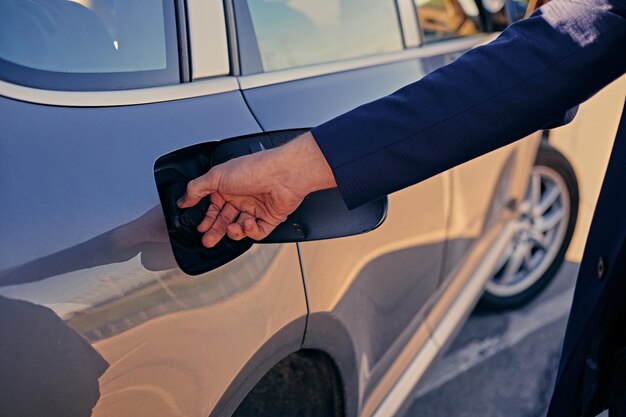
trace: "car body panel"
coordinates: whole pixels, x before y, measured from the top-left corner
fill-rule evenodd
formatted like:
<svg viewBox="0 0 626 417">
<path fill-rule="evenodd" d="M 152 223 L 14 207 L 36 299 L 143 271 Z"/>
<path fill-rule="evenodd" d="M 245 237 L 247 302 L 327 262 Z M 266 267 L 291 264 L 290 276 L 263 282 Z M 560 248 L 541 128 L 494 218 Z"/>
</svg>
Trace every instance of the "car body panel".
<svg viewBox="0 0 626 417">
<path fill-rule="evenodd" d="M 424 318 L 436 300 L 434 279 L 441 285 L 452 270 L 466 263 L 467 271 L 477 266 L 478 255 L 469 256 L 473 244 L 493 226 L 504 221 L 501 217 L 506 204 L 515 198 L 520 202 L 536 145 L 521 142 L 502 149 L 391 196 L 388 220 L 379 229 L 367 235 L 325 242 L 300 244 L 301 257 L 311 314 L 304 346 L 319 347 L 330 344 L 312 338 L 336 338 L 335 331 L 326 333 L 315 326 L 327 327 L 332 322 L 349 333 L 354 357 L 349 359 L 350 352 L 331 352 L 340 367 L 353 368 L 357 378 L 349 377 L 348 386 L 355 385 L 357 399 L 349 399 L 347 403 L 369 415 L 391 388 L 390 375 L 403 368 L 397 364 L 407 362 L 425 343 L 429 328 Z M 309 78 L 244 90 L 246 100 L 264 130 L 313 126 L 358 105 L 389 93 L 460 56 L 461 50 L 345 72 Z M 447 281 L 458 279 L 461 284 L 469 278 L 451 276 Z M 394 306 L 395 310 L 384 311 L 383 305 Z M 331 318 L 321 318 L 320 313 L 330 313 Z"/>
<path fill-rule="evenodd" d="M 410 338 L 399 343 L 401 350 L 390 365 L 362 409 L 360 415 L 381 417 L 394 415 L 406 405 L 405 401 L 412 389 L 434 361 L 446 348 L 482 294 L 484 287 L 512 232 L 509 220 L 515 215 L 515 208 L 508 207 L 514 199 L 519 202 L 524 195 L 530 169 L 533 163 L 540 136 L 538 132 L 525 139 L 448 171 L 449 190 L 451 194 L 446 243 L 444 269 L 438 289 L 430 298 L 427 306 L 414 325 L 415 331 Z"/>
<path fill-rule="evenodd" d="M 489 153 L 452 169 L 451 174 L 452 207 L 447 236 L 446 258 L 442 278 L 442 286 L 449 275 L 454 275 L 454 270 L 459 268 L 475 241 L 487 233 L 489 228 L 510 219 L 517 209 L 517 205 L 523 201 L 527 184 L 529 170 L 533 163 L 541 134 L 537 132 L 524 139 Z"/>
<path fill-rule="evenodd" d="M 438 177 L 390 196 L 388 219 L 378 229 L 366 235 L 326 242 L 300 244 L 302 263 L 311 313 L 304 346 L 319 347 L 324 346 L 334 357 L 341 352 L 331 341 L 333 335 L 324 335 L 323 328 L 317 331 L 316 326 L 327 326 L 319 315 L 327 315 L 345 325 L 353 344 L 358 382 L 355 401 L 361 408 L 388 368 L 410 338 L 416 333 L 426 336 L 421 325 L 429 299 L 437 288 L 444 247 L 445 215 L 443 178 Z M 424 201 L 424 207 L 435 207 L 429 211 L 413 205 L 414 201 Z M 425 337 L 417 341 L 425 342 Z"/>
<path fill-rule="evenodd" d="M 440 276 L 440 268 L 442 263 L 449 195 L 446 173 L 390 196 L 388 218 L 379 228 L 368 234 L 347 238 L 299 244 L 311 316 L 308 323 L 304 346 L 318 348 L 328 351 L 343 371 L 356 372 L 356 379 L 344 372 L 345 383 L 354 386 L 346 402 L 355 411 L 361 407 L 409 338 L 418 333 L 429 297 L 435 292 Z M 312 126 L 368 101 L 375 99 L 423 76 L 423 63 L 419 60 L 406 60 L 393 63 L 244 90 L 246 100 L 264 130 Z M 343 348 L 330 342 L 345 331 L 350 342 Z M 328 327 L 338 328 L 329 332 Z"/>
<path fill-rule="evenodd" d="M 517 214 L 517 205 L 523 201 L 527 188 L 529 176 L 542 135 L 538 132 L 519 141 L 452 169 L 452 213 L 449 224 L 444 274 L 436 296 L 437 304 L 429 313 L 427 321 L 436 334 L 437 328 L 458 298 L 467 290 L 466 285 L 475 274 L 483 267 L 488 257 L 498 257 L 499 253 L 495 242 L 502 239 L 503 234 L 509 233 L 507 227 Z M 435 341 L 443 348 L 451 339 L 454 329 L 445 337 L 434 335 Z M 481 276 L 483 287 L 491 276 L 491 270 Z M 482 286 L 480 290 L 474 301 L 482 294 Z M 457 325 L 465 321 L 461 319 Z"/>
<path fill-rule="evenodd" d="M 295 128 L 313 127 L 357 106 L 390 93 L 401 87 L 418 79 L 427 74 L 418 60 L 406 60 L 385 65 L 372 66 L 354 70 L 284 82 L 256 88 L 245 89 L 243 93 L 250 108 L 264 130 L 268 131 Z"/>
<path fill-rule="evenodd" d="M 101 397 L 94 410 L 94 416 L 207 416 L 247 362 L 264 361 L 270 366 L 301 346 L 307 310 L 296 244 L 256 246 L 234 261 L 207 274 L 192 278 L 180 272 L 173 259 L 154 182 L 153 163 L 159 156 L 194 143 L 223 139 L 261 131 L 238 91 L 170 102 L 123 107 L 80 108 L 36 105 L 0 97 L 3 128 L 0 137 L 0 190 L 14 197 L 0 208 L 0 254 L 0 294 L 49 306 L 65 323 L 85 337 L 110 365 L 100 380 Z M 284 350 L 255 356 L 270 339 Z"/>
</svg>

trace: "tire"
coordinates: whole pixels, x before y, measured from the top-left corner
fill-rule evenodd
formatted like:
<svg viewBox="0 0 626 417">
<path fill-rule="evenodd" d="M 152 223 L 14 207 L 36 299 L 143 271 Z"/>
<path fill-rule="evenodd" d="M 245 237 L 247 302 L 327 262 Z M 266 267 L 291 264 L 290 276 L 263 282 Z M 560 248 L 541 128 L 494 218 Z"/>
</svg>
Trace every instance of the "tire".
<svg viewBox="0 0 626 417">
<path fill-rule="evenodd" d="M 480 305 L 488 310 L 505 310 L 519 307 L 527 303 L 539 294 L 555 276 L 563 262 L 573 234 L 578 214 L 579 196 L 578 184 L 575 173 L 570 163 L 561 153 L 546 142 L 541 142 L 533 168 L 526 197 L 518 209 L 517 230 L 487 284 Z"/>
</svg>

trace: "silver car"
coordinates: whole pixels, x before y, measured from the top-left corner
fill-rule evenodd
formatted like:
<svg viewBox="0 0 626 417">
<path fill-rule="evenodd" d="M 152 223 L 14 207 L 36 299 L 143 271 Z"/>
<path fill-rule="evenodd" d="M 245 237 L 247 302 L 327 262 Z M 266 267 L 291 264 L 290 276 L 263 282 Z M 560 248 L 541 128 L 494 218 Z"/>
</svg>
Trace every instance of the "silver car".
<svg viewBox="0 0 626 417">
<path fill-rule="evenodd" d="M 510 308 L 526 302 L 543 289 L 558 269 L 572 234 L 578 203 L 576 179 L 567 161 L 538 133 L 367 206 L 363 224 L 343 206 L 337 195 L 313 196 L 307 212 L 300 211 L 301 221 L 286 224 L 282 238 L 240 246 L 226 240 L 219 253 L 193 248 L 194 233 L 179 237 L 194 220 L 166 207 L 174 186 L 189 178 L 168 177 L 167 169 L 198 172 L 228 158 L 280 144 L 304 130 L 416 80 L 487 40 L 501 27 L 502 11 L 494 14 L 472 0 L 4 0 L 0 2 L 0 188 L 0 317 L 0 415 L 148 417 L 265 416 L 392 416 L 401 409 L 411 391 L 480 299 L 487 308 Z M 331 224 L 334 212 L 342 212 L 342 224 Z"/>
</svg>

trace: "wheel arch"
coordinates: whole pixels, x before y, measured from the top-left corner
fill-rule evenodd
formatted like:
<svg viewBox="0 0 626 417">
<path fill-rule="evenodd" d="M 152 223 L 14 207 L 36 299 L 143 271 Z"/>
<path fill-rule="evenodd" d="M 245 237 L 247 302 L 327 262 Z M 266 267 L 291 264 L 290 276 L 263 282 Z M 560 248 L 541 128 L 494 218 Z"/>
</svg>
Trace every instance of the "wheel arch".
<svg viewBox="0 0 626 417">
<path fill-rule="evenodd" d="M 336 364 L 328 354 L 322 351 L 313 349 L 303 349 L 289 355 L 270 369 L 253 388 L 243 400 L 236 410 L 233 417 L 263 417 L 286 416 L 317 417 L 345 417 L 345 411 L 343 400 L 343 384 Z"/>
<path fill-rule="evenodd" d="M 303 332 L 307 318 L 303 316 L 290 322 L 269 338 L 241 368 L 239 372 L 222 395 L 211 411 L 208 417 L 222 417 L 231 416 L 246 396 L 262 378 L 271 369 L 282 360 L 300 349 L 302 344 Z"/>
<path fill-rule="evenodd" d="M 344 416 L 349 417 L 354 417 L 358 415 L 360 402 L 357 355 L 356 348 L 350 333 L 343 323 L 330 311 L 322 311 L 309 314 L 307 328 L 302 348 L 320 351 L 328 355 L 333 361 L 339 373 L 343 388 L 343 396 Z"/>
<path fill-rule="evenodd" d="M 244 401 L 246 397 L 270 371 L 286 360 L 297 357 L 301 352 L 311 352 L 327 359 L 327 364 L 332 364 L 336 371 L 344 417 L 355 417 L 358 412 L 359 397 L 357 364 L 354 344 L 347 329 L 341 321 L 330 312 L 317 312 L 309 315 L 306 325 L 306 332 L 303 339 L 302 329 L 306 318 L 301 317 L 291 322 L 269 338 L 241 369 L 210 413 L 208 417 L 230 417 Z"/>
</svg>

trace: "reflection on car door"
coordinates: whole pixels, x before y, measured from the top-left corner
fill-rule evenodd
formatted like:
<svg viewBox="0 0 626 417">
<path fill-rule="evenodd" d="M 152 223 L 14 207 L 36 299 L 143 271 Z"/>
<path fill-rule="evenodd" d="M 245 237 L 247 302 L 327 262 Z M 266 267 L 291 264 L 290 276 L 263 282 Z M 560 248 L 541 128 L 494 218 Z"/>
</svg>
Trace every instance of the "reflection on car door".
<svg viewBox="0 0 626 417">
<path fill-rule="evenodd" d="M 304 328 L 306 305 L 295 244 L 257 246 L 227 265 L 197 277 L 185 276 L 173 260 L 153 177 L 153 162 L 161 155 L 195 143 L 260 132 L 238 90 L 203 97 L 136 106 L 87 108 L 47 106 L 0 98 L 3 128 L 0 134 L 0 189 L 4 195 L 14 195 L 12 204 L 4 204 L 0 210 L 2 233 L 0 239 L 0 282 L 2 295 L 49 306 L 66 324 L 82 335 L 109 364 L 99 382 L 101 396 L 94 410 L 94 416 L 135 417 L 207 415 L 244 365 L 273 335 L 289 329 L 283 349 L 299 350 Z M 33 344 L 38 343 L 37 332 L 31 331 Z M 40 362 L 42 374 L 50 369 Z M 13 387 L 18 390 L 36 387 Z"/>
<path fill-rule="evenodd" d="M 448 209 L 446 178 L 445 174 L 390 196 L 388 217 L 381 227 L 365 235 L 326 241 L 299 244 L 300 253 L 310 311 L 304 347 L 327 350 L 341 366 L 349 367 L 341 359 L 356 354 L 355 372 L 361 404 L 370 396 L 411 339 L 413 351 L 428 340 L 428 331 L 422 325 L 425 308 L 439 281 L 444 247 L 446 213 Z M 296 69 L 280 72 L 243 76 L 240 80 L 247 103 L 264 130 L 269 131 L 291 128 L 311 127 L 364 103 L 392 92 L 424 75 L 422 61 L 405 60 L 384 65 L 365 66 L 357 69 L 312 77 L 303 77 L 297 73 L 306 69 Z M 272 46 L 264 45 L 260 39 L 261 61 L 270 59 Z M 250 8 L 258 37 L 268 17 L 255 21 L 254 9 Z M 346 52 L 342 47 L 342 39 L 336 39 L 333 48 L 341 59 Z M 349 8 L 352 1 L 332 2 L 339 4 L 351 13 L 370 7 Z M 338 340 L 333 325 L 343 329 L 350 334 L 345 340 Z M 323 18 L 312 12 L 306 15 L 314 22 Z M 273 21 L 274 32 L 280 32 L 281 21 Z M 295 48 L 294 39 L 288 39 L 290 49 Z M 385 4 L 393 6 L 393 0 L 376 3 Z M 389 47 L 393 49 L 393 39 L 389 38 Z M 308 51 L 315 51 L 315 46 L 309 46 Z M 298 59 L 311 60 L 310 55 Z M 336 35 L 341 36 L 344 32 L 337 30 Z M 332 59 L 327 54 L 322 59 Z"/>
<path fill-rule="evenodd" d="M 358 353 L 360 386 L 372 388 L 421 322 L 417 318 L 439 282 L 445 234 L 446 199 L 443 174 L 390 196 L 388 217 L 381 227 L 367 234 L 346 238 L 299 244 L 300 252 L 310 311 L 305 347 L 340 348 L 327 339 L 316 339 L 316 333 L 324 333 L 324 318 L 317 315 L 330 314 L 347 329 Z M 289 89 L 284 85 L 269 86 L 245 92 L 248 102 L 265 129 L 272 130 L 298 126 L 312 126 L 324 119 L 347 110 L 371 97 L 392 91 L 377 82 L 398 69 L 381 67 L 347 74 L 341 74 L 289 83 Z M 260 114 L 272 109 L 285 109 L 292 109 L 279 124 L 264 118 Z M 414 64 L 406 63 L 407 77 Z"/>
<path fill-rule="evenodd" d="M 476 241 L 487 235 L 491 228 L 511 219 L 514 215 L 519 204 L 523 201 L 531 167 L 532 167 L 541 133 L 537 132 L 524 139 L 463 164 L 451 170 L 452 207 L 449 225 L 446 255 L 442 277 L 442 286 L 454 278 L 454 271 L 460 268 L 467 260 L 467 255 Z"/>
</svg>

